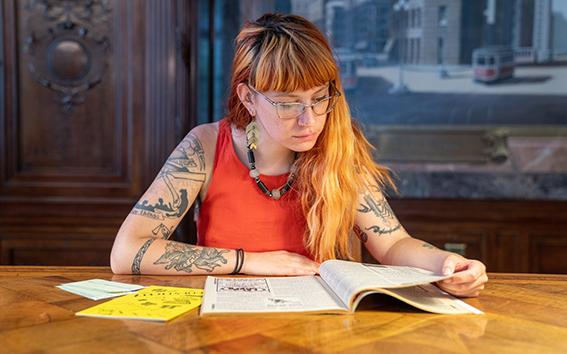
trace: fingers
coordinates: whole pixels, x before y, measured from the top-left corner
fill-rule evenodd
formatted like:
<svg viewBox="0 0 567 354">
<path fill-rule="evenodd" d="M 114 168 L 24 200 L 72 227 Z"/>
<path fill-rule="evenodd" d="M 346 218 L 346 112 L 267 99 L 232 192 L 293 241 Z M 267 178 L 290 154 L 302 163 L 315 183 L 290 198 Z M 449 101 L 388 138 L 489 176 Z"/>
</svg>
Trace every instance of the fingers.
<svg viewBox="0 0 567 354">
<path fill-rule="evenodd" d="M 281 275 L 316 275 L 317 273 L 318 272 L 310 269 L 298 268 L 296 268 L 289 271 Z"/>
<path fill-rule="evenodd" d="M 461 297 L 475 297 L 479 296 L 481 291 L 485 288 L 485 284 L 482 284 L 478 286 L 470 289 L 464 290 L 460 290 L 448 291 L 452 294 Z"/>
<path fill-rule="evenodd" d="M 488 281 L 487 275 L 485 273 L 480 275 L 476 278 L 471 278 L 468 276 L 466 276 L 461 280 L 446 279 L 438 282 L 445 286 L 454 289 L 463 289 L 475 287 Z"/>
<path fill-rule="evenodd" d="M 457 265 L 459 259 L 455 257 L 451 256 L 450 256 L 446 258 L 442 267 L 442 274 L 447 275 L 452 274 L 457 269 L 455 269 Z"/>
<path fill-rule="evenodd" d="M 319 268 L 320 264 L 304 256 L 296 254 L 291 253 L 294 259 L 294 264 L 296 268 L 296 271 L 303 274 L 303 273 L 310 274 L 316 274 L 319 272 Z"/>
<path fill-rule="evenodd" d="M 448 284 L 454 284 L 469 283 L 474 281 L 484 274 L 486 270 L 485 266 L 481 262 L 474 260 L 468 260 L 464 262 L 461 261 L 457 266 L 456 269 L 465 269 L 456 272 L 454 276 L 449 279 L 442 281 Z"/>
<path fill-rule="evenodd" d="M 458 259 L 457 263 L 450 255 L 444 263 L 443 267 L 454 265 L 455 274 L 452 278 L 441 281 L 437 283 L 440 288 L 454 295 L 462 297 L 475 297 L 479 295 L 488 279 L 486 272 L 486 268 L 483 263 L 476 260 L 468 260 Z"/>
<path fill-rule="evenodd" d="M 487 274 L 483 274 L 472 282 L 466 283 L 455 284 L 444 282 L 445 281 L 438 282 L 439 287 L 448 292 L 454 295 L 462 297 L 475 297 L 479 295 L 481 291 L 485 288 L 485 285 L 488 280 Z"/>
<path fill-rule="evenodd" d="M 466 291 L 474 289 L 484 285 L 487 282 L 488 278 L 485 273 L 478 278 L 471 282 L 456 284 L 448 283 L 443 284 L 448 288 L 453 289 L 457 291 Z"/>
<path fill-rule="evenodd" d="M 447 275 L 455 273 L 463 270 L 468 268 L 469 264 L 473 260 L 469 260 L 454 254 L 450 254 L 452 255 L 447 256 L 444 261 L 441 270 L 443 275 Z"/>
</svg>

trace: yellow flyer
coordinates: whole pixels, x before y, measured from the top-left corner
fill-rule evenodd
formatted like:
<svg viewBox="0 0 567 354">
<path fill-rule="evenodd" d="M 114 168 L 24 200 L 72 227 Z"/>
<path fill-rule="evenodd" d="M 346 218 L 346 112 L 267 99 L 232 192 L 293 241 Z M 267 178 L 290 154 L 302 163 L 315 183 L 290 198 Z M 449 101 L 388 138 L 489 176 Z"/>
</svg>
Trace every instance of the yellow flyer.
<svg viewBox="0 0 567 354">
<path fill-rule="evenodd" d="M 161 286 L 150 286 L 134 293 L 97 305 L 76 313 L 77 316 L 83 316 L 124 319 L 137 319 L 157 321 L 168 321 L 176 317 L 197 307 L 201 304 L 203 293 L 203 289 L 184 288 Z"/>
</svg>

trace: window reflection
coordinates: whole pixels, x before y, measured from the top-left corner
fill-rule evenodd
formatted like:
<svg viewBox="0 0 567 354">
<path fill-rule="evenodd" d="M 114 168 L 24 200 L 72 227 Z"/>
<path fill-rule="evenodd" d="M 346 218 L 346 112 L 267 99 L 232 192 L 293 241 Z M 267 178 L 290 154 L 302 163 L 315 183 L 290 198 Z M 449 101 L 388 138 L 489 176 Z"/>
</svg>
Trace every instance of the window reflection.
<svg viewBox="0 0 567 354">
<path fill-rule="evenodd" d="M 486 191 L 434 193 L 410 188 L 404 191 L 408 196 L 464 196 L 481 197 L 524 198 L 520 190 L 530 183 L 534 198 L 567 199 L 567 191 L 550 186 L 567 182 L 567 31 L 567 1 L 555 0 L 232 0 L 217 1 L 214 6 L 215 18 L 214 32 L 213 91 L 214 120 L 222 118 L 228 85 L 234 37 L 244 22 L 271 11 L 299 14 L 314 22 L 329 38 L 340 66 L 342 79 L 353 114 L 366 126 L 369 133 L 380 132 L 373 141 L 381 145 L 381 158 L 410 180 L 409 184 L 415 183 L 426 173 L 450 174 L 459 183 L 458 174 L 467 180 L 475 180 L 466 173 L 483 173 L 487 180 L 503 177 L 502 183 L 510 183 L 512 177 L 522 179 L 508 191 L 492 187 Z M 412 159 L 410 150 L 406 155 L 399 155 L 399 145 L 386 145 L 383 138 L 390 129 L 404 136 L 400 131 L 444 132 L 478 130 L 488 150 L 492 149 L 489 155 L 465 156 L 473 147 L 480 151 L 483 147 L 472 143 L 459 149 L 454 144 L 453 136 L 444 143 L 438 135 L 422 144 L 445 144 L 448 148 L 431 149 L 431 154 L 447 156 L 445 160 L 428 160 L 425 153 Z M 429 174 L 432 183 L 439 182 Z"/>
</svg>

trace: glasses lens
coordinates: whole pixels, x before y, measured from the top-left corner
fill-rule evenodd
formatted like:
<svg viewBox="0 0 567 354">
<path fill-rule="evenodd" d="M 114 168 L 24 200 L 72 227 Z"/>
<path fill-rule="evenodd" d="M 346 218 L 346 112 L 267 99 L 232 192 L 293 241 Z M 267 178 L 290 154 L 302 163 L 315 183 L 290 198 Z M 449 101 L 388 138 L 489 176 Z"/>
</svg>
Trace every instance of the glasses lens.
<svg viewBox="0 0 567 354">
<path fill-rule="evenodd" d="M 302 114 L 304 110 L 304 106 L 301 104 L 281 104 L 277 106 L 277 112 L 280 118 L 283 119 L 290 119 L 295 118 Z"/>
<path fill-rule="evenodd" d="M 313 107 L 314 112 L 318 115 L 322 115 L 328 113 L 333 108 L 332 105 L 332 97 L 328 97 L 323 99 L 316 103 Z"/>
</svg>

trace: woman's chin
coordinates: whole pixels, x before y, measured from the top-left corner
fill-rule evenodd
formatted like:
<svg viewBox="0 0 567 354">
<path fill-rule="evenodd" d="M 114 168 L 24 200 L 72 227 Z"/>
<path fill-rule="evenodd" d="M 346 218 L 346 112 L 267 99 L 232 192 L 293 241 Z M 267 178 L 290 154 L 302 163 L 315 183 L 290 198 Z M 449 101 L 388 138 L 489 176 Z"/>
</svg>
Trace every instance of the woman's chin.
<svg viewBox="0 0 567 354">
<path fill-rule="evenodd" d="M 310 150 L 314 147 L 315 143 L 315 141 L 311 141 L 313 142 L 306 142 L 291 144 L 289 148 L 293 151 L 296 152 L 300 153 L 301 152 L 305 152 Z"/>
</svg>

